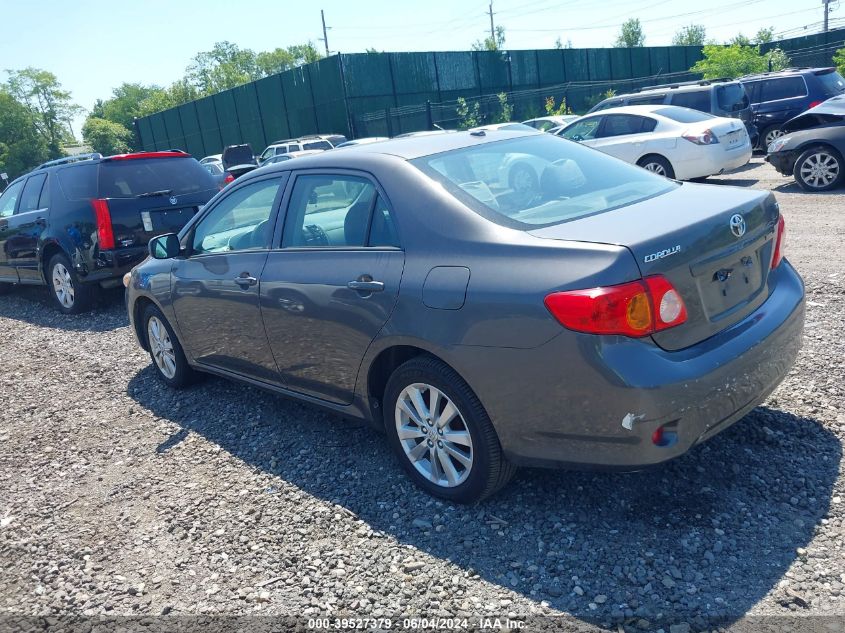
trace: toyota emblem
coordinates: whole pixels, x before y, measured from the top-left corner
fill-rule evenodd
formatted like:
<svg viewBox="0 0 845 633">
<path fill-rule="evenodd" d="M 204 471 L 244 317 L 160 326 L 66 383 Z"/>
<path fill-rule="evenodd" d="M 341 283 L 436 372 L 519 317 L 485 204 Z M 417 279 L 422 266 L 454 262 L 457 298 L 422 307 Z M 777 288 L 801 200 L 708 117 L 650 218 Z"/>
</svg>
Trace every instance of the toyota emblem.
<svg viewBox="0 0 845 633">
<path fill-rule="evenodd" d="M 746 230 L 746 224 L 744 218 L 739 214 L 734 214 L 730 220 L 730 228 L 733 235 L 739 238 L 745 234 Z"/>
<path fill-rule="evenodd" d="M 172 195 L 169 199 L 170 204 L 172 205 L 176 205 L 178 201 L 177 197 L 173 196 Z M 743 226 L 743 233 L 744 231 L 744 224 Z M 736 216 L 734 217 L 738 217 L 740 216 Z M 738 234 L 741 235 L 741 234 L 742 233 Z M 741 221 L 741 216 L 740 219 Z"/>
</svg>

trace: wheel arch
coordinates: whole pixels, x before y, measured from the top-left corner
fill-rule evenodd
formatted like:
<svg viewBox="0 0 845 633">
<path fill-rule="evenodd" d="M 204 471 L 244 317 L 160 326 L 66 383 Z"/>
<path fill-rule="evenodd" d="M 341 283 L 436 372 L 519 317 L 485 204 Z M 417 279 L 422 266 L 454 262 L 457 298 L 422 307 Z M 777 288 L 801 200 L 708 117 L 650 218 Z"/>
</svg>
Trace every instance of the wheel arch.
<svg viewBox="0 0 845 633">
<path fill-rule="evenodd" d="M 52 240 L 45 243 L 42 247 L 39 261 L 41 270 L 40 271 L 42 277 L 46 285 L 50 285 L 49 276 L 49 262 L 55 255 L 60 254 L 67 256 L 67 254 L 60 244 L 56 240 Z"/>
</svg>

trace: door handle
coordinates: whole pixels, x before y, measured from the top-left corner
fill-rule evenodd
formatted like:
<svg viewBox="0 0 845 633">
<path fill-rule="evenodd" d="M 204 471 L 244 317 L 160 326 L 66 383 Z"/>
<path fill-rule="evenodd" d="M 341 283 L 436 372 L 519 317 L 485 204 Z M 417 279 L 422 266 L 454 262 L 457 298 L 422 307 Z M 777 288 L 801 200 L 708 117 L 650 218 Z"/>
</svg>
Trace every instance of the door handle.
<svg viewBox="0 0 845 633">
<path fill-rule="evenodd" d="M 358 280 L 350 281 L 347 283 L 347 287 L 358 292 L 365 292 L 367 293 L 380 292 L 384 290 L 384 282 L 360 279 Z"/>
<path fill-rule="evenodd" d="M 244 288 L 256 285 L 258 280 L 254 277 L 250 276 L 249 273 L 243 273 L 234 279 L 235 283 Z"/>
</svg>

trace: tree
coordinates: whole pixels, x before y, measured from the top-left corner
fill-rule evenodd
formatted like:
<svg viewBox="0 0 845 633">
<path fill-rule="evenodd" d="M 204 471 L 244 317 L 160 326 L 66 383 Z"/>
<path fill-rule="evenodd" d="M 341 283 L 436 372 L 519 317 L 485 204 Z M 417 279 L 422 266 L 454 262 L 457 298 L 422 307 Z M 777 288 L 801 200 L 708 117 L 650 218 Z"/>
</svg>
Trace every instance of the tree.
<svg viewBox="0 0 845 633">
<path fill-rule="evenodd" d="M 133 133 L 124 126 L 109 120 L 90 116 L 83 125 L 82 132 L 84 142 L 91 146 L 93 150 L 104 155 L 110 155 L 130 152 Z"/>
<path fill-rule="evenodd" d="M 45 137 L 38 133 L 33 112 L 24 104 L 19 102 L 7 89 L 0 87 L 0 171 L 5 172 L 13 179 L 52 157 Z"/>
<path fill-rule="evenodd" d="M 752 42 L 750 38 L 740 32 L 729 41 L 729 45 L 735 45 L 747 47 L 752 46 Z"/>
<path fill-rule="evenodd" d="M 764 27 L 760 28 L 754 38 L 754 42 L 757 44 L 772 43 L 774 36 L 774 27 Z"/>
<path fill-rule="evenodd" d="M 501 25 L 496 26 L 494 31 L 495 35 L 486 37 L 483 41 L 478 40 L 471 45 L 472 50 L 477 51 L 498 51 L 504 49 L 505 41 L 505 28 Z"/>
<path fill-rule="evenodd" d="M 70 120 L 83 109 L 74 104 L 68 91 L 63 90 L 55 75 L 45 70 L 30 67 L 17 71 L 7 71 L 9 77 L 5 88 L 20 103 L 25 105 L 34 115 L 33 122 L 39 134 L 45 138 L 51 157 L 62 156 L 61 145 L 74 141 L 69 125 Z"/>
<path fill-rule="evenodd" d="M 190 83 L 188 79 L 184 78 L 175 82 L 168 87 L 154 92 L 139 104 L 139 116 L 145 116 L 178 106 L 191 101 L 198 99 L 204 95 L 199 92 L 197 88 Z"/>
<path fill-rule="evenodd" d="M 763 55 L 757 46 L 742 46 L 735 44 L 730 46 L 706 45 L 703 50 L 704 58 L 696 62 L 689 71 L 702 74 L 705 79 L 711 79 L 724 77 L 735 78 L 742 75 L 781 69 L 789 66 L 789 59 L 781 49 L 774 49 Z"/>
<path fill-rule="evenodd" d="M 255 79 L 279 73 L 289 69 L 322 59 L 322 55 L 310 40 L 305 44 L 291 46 L 287 48 L 277 48 L 271 51 L 257 53 L 255 58 L 257 70 L 257 75 Z"/>
<path fill-rule="evenodd" d="M 639 18 L 632 18 L 625 21 L 622 25 L 620 33 L 615 42 L 613 47 L 622 48 L 644 47 L 645 38 Z"/>
<path fill-rule="evenodd" d="M 507 94 L 503 92 L 497 95 L 499 109 L 499 113 L 494 118 L 494 123 L 504 123 L 512 121 L 513 107 L 508 101 Z"/>
<path fill-rule="evenodd" d="M 259 77 L 255 53 L 249 49 L 241 49 L 234 43 L 223 41 L 214 44 L 212 50 L 198 53 L 187 68 L 186 78 L 204 95 L 216 93 L 248 82 Z"/>
<path fill-rule="evenodd" d="M 462 96 L 457 99 L 456 113 L 458 118 L 458 129 L 463 130 L 469 129 L 478 126 L 481 118 L 480 113 L 480 106 L 477 101 L 470 107 L 467 102 Z"/>
<path fill-rule="evenodd" d="M 845 73 L 845 48 L 841 48 L 836 51 L 833 56 L 833 62 L 836 66 L 837 70 L 840 74 Z"/>
<path fill-rule="evenodd" d="M 677 31 L 673 37 L 672 44 L 676 46 L 703 46 L 706 41 L 706 28 L 702 25 L 690 24 Z"/>
</svg>

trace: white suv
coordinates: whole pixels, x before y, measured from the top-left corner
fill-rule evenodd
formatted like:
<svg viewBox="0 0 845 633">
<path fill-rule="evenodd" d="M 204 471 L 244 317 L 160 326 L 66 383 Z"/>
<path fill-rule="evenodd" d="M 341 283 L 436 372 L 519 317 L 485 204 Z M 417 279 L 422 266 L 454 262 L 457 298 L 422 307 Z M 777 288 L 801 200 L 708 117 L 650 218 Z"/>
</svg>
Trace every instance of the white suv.
<svg viewBox="0 0 845 633">
<path fill-rule="evenodd" d="M 329 135 L 316 135 L 278 141 L 270 145 L 263 151 L 258 160 L 260 165 L 264 164 L 268 159 L 278 155 L 307 150 L 328 150 L 333 148 L 347 140 L 345 136 L 338 134 L 333 134 Z"/>
</svg>

